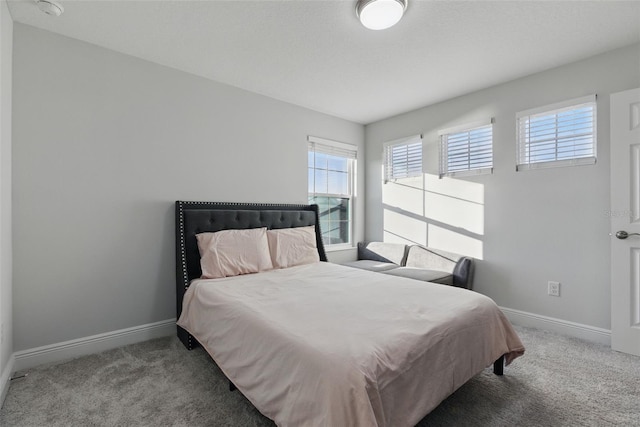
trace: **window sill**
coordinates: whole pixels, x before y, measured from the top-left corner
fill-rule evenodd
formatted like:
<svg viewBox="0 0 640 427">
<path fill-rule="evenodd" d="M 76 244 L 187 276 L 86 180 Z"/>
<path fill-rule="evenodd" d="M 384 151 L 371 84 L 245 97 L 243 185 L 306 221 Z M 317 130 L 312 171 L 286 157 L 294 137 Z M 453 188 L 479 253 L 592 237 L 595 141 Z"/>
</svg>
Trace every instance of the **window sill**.
<svg viewBox="0 0 640 427">
<path fill-rule="evenodd" d="M 325 248 L 325 252 L 334 252 L 350 250 L 355 248 L 356 247 L 351 244 L 337 244 L 333 245 L 326 245 Z"/>
<path fill-rule="evenodd" d="M 585 165 L 591 165 L 596 164 L 596 157 L 582 157 L 584 158 L 565 159 L 553 161 L 540 162 L 524 164 L 518 164 L 516 167 L 516 171 L 520 171 L 551 168 L 558 167 L 578 166 Z"/>
<path fill-rule="evenodd" d="M 473 169 L 442 173 L 438 176 L 442 179 L 444 177 L 467 177 L 488 174 L 493 174 L 493 167 L 487 167 L 485 168 Z"/>
</svg>

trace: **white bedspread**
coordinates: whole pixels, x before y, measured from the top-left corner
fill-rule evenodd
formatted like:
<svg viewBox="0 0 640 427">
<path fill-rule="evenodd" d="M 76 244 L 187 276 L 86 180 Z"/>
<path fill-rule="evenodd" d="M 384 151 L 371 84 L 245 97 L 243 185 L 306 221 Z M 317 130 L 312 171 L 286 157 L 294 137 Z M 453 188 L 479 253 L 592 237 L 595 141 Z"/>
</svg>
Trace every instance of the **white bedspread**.
<svg viewBox="0 0 640 427">
<path fill-rule="evenodd" d="M 328 426 L 335 427 L 370 426 L 413 426 L 460 386 L 504 354 L 509 362 L 524 353 L 524 347 L 507 319 L 491 299 L 471 291 L 376 273 L 328 263 L 318 263 L 267 272 L 213 280 L 194 280 L 185 295 L 182 315 L 177 323 L 195 336 L 227 376 L 258 410 L 281 426 Z"/>
</svg>

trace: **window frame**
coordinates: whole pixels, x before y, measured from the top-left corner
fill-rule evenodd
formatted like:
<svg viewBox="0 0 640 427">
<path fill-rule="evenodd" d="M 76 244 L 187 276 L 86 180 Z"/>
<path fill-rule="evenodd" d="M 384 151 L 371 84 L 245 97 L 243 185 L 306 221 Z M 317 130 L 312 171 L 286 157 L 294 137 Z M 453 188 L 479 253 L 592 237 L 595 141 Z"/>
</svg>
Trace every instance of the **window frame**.
<svg viewBox="0 0 640 427">
<path fill-rule="evenodd" d="M 315 157 L 315 153 L 322 153 L 338 157 L 343 157 L 347 159 L 347 170 L 348 182 L 347 184 L 348 194 L 341 194 L 316 191 L 315 182 L 314 177 L 314 191 L 310 193 L 310 183 L 307 181 L 307 189 L 308 199 L 315 197 L 322 197 L 348 199 L 348 241 L 346 242 L 332 244 L 325 241 L 324 235 L 322 236 L 326 251 L 331 251 L 352 248 L 354 247 L 355 214 L 354 213 L 355 207 L 356 189 L 357 163 L 358 147 L 355 145 L 313 136 L 309 135 L 307 138 L 307 169 L 310 169 L 308 159 L 309 153 L 313 152 Z M 314 166 L 314 170 L 319 169 Z M 325 231 L 321 229 L 321 234 Z"/>
<path fill-rule="evenodd" d="M 493 128 L 494 119 L 472 122 L 438 131 L 439 139 L 439 177 L 454 177 L 469 176 L 493 173 L 493 145 L 494 141 L 493 136 Z M 491 156 L 490 166 L 471 168 L 472 152 L 471 148 L 467 149 L 468 155 L 469 168 L 465 169 L 450 171 L 448 167 L 449 159 L 449 143 L 448 139 L 450 135 L 468 133 L 486 127 L 490 127 L 491 131 L 491 138 L 490 142 Z M 470 145 L 470 137 L 468 140 Z"/>
<path fill-rule="evenodd" d="M 400 179 L 406 179 L 421 176 L 424 172 L 424 143 L 422 134 L 418 134 L 386 142 L 383 145 L 383 179 L 384 183 L 391 181 L 396 181 Z M 407 171 L 407 176 L 393 176 L 393 168 L 390 162 L 390 151 L 395 147 L 407 146 L 407 157 L 409 157 L 409 145 L 420 144 L 420 168 L 419 172 L 411 171 L 411 163 L 408 159 L 406 167 Z"/>
<path fill-rule="evenodd" d="M 570 166 L 589 165 L 594 165 L 597 161 L 597 95 L 595 94 L 530 109 L 516 113 L 516 171 L 539 169 Z M 575 110 L 588 106 L 592 108 L 591 144 L 592 155 L 586 156 L 557 159 L 557 152 L 559 143 L 561 140 L 557 135 L 554 142 L 556 150 L 556 159 L 531 162 L 530 158 L 527 160 L 530 142 L 522 141 L 526 133 L 525 129 L 527 120 L 531 120 L 532 117 L 540 117 L 556 115 L 568 111 Z M 556 123 L 555 132 L 558 133 L 558 127 Z"/>
</svg>

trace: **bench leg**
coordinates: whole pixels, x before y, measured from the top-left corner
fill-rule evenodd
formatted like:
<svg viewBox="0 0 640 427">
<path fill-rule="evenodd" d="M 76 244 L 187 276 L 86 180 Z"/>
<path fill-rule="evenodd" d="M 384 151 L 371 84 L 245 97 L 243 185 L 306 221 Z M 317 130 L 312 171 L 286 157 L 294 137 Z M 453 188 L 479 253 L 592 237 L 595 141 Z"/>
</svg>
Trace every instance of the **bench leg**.
<svg viewBox="0 0 640 427">
<path fill-rule="evenodd" d="M 495 376 L 496 375 L 501 376 L 503 375 L 504 367 L 504 356 L 503 354 L 500 358 L 495 361 L 493 367 Z"/>
</svg>

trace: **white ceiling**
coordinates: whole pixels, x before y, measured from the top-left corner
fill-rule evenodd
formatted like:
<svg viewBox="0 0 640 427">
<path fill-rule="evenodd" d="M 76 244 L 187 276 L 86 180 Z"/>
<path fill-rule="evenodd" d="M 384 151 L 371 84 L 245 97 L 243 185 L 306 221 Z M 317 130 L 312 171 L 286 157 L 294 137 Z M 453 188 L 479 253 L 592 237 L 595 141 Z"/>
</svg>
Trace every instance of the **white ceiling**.
<svg viewBox="0 0 640 427">
<path fill-rule="evenodd" d="M 58 19 L 41 13 L 33 0 L 8 1 L 14 20 L 278 99 L 360 123 L 369 123 L 440 101 L 597 54 L 615 48 L 640 42 L 640 1 L 442 1 L 410 0 L 404 17 L 399 24 L 385 31 L 368 31 L 358 21 L 354 11 L 356 0 L 222 1 L 217 0 L 133 1 L 59 0 L 66 9 Z"/>
</svg>

